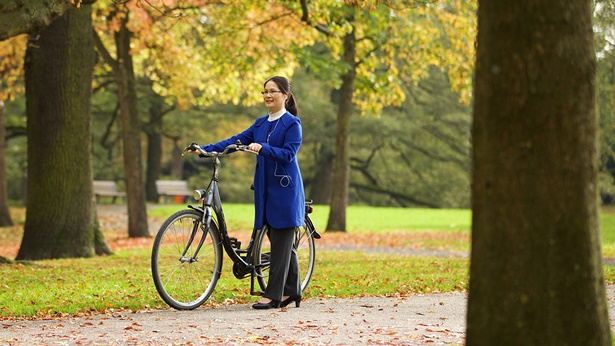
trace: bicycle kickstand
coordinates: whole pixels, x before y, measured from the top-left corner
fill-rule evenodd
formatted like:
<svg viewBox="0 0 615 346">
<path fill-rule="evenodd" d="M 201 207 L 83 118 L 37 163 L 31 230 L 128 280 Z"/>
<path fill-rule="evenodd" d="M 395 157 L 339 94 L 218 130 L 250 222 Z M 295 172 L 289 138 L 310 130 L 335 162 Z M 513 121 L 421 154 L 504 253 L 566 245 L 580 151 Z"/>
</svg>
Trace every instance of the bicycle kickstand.
<svg viewBox="0 0 615 346">
<path fill-rule="evenodd" d="M 254 296 L 263 296 L 264 292 L 260 291 L 255 291 L 255 278 L 257 275 L 256 271 L 256 267 L 253 267 L 251 271 L 250 277 L 251 279 L 250 290 L 250 294 Z"/>
</svg>

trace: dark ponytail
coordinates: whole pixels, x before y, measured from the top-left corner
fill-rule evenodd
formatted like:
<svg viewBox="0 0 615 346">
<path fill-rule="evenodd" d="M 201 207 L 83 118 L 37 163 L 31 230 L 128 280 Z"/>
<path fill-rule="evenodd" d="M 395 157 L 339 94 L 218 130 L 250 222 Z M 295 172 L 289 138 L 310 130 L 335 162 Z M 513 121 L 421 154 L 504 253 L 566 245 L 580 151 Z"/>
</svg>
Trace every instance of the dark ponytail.
<svg viewBox="0 0 615 346">
<path fill-rule="evenodd" d="M 291 89 L 291 85 L 289 81 L 286 77 L 279 76 L 275 76 L 270 78 L 265 81 L 264 86 L 270 81 L 273 81 L 280 89 L 284 94 L 288 96 L 285 103 L 285 107 L 287 111 L 296 116 L 298 116 L 298 111 L 296 99 L 292 93 Z"/>
</svg>

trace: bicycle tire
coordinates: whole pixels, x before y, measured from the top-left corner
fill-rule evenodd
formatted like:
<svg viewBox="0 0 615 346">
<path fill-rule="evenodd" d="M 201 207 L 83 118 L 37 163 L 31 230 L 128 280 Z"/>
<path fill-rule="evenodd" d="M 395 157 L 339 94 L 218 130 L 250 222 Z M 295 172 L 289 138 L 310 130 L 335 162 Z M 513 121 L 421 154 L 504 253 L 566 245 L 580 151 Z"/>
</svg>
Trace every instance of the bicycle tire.
<svg viewBox="0 0 615 346">
<path fill-rule="evenodd" d="M 315 229 L 310 217 L 306 213 L 305 225 L 297 228 L 295 232 L 295 237 L 294 246 L 297 254 L 299 265 L 299 273 L 301 281 L 301 293 L 305 292 L 311 280 L 314 271 L 315 263 L 315 248 L 314 233 Z M 259 265 L 269 262 L 269 255 L 271 247 L 267 234 L 268 230 L 266 226 L 258 232 L 255 238 L 255 243 L 253 255 L 257 280 L 262 291 L 264 292 L 267 286 L 269 271 L 269 266 L 259 267 Z"/>
<path fill-rule="evenodd" d="M 157 234 L 153 245 L 151 261 L 152 276 L 157 290 L 162 299 L 170 306 L 178 310 L 192 310 L 200 306 L 210 297 L 214 290 L 221 273 L 223 257 L 223 252 L 219 236 L 217 225 L 212 221 L 209 228 L 205 231 L 202 222 L 204 213 L 190 209 L 177 211 L 162 224 Z M 196 232 L 186 254 L 182 256 L 194 228 L 196 227 Z M 203 244 L 197 257 L 194 253 L 201 238 L 205 237 Z"/>
</svg>

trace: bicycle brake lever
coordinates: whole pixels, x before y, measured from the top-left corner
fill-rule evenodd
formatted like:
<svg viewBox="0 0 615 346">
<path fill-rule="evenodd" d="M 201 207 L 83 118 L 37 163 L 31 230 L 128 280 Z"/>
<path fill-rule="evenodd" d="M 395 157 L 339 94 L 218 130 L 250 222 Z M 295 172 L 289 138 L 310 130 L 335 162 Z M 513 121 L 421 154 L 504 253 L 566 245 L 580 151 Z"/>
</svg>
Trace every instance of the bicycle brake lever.
<svg viewBox="0 0 615 346">
<path fill-rule="evenodd" d="M 236 150 L 245 152 L 252 153 L 258 155 L 258 152 L 255 151 L 250 149 L 249 148 L 247 145 L 238 145 L 236 148 Z"/>
<path fill-rule="evenodd" d="M 197 148 L 199 147 L 198 143 L 194 142 L 192 142 L 189 146 L 184 149 L 184 151 L 196 151 L 196 147 Z"/>
<path fill-rule="evenodd" d="M 198 151 L 199 147 L 198 143 L 194 142 L 192 142 L 188 147 L 184 148 L 182 155 L 183 157 L 185 153 L 185 152 L 190 151 Z"/>
</svg>

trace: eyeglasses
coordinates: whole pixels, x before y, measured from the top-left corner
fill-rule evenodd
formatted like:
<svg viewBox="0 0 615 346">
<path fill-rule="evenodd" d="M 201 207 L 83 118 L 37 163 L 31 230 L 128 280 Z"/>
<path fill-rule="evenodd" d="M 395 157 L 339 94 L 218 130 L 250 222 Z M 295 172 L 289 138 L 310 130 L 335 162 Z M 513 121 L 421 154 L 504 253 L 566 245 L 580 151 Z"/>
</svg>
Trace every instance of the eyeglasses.
<svg viewBox="0 0 615 346">
<path fill-rule="evenodd" d="M 272 95 L 272 96 L 276 93 L 283 93 L 282 91 L 276 90 L 268 90 L 270 91 L 264 90 L 266 91 L 261 91 L 261 94 L 264 96 L 268 95 Z"/>
</svg>

